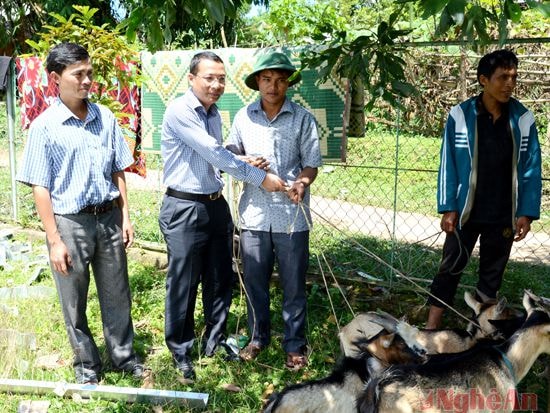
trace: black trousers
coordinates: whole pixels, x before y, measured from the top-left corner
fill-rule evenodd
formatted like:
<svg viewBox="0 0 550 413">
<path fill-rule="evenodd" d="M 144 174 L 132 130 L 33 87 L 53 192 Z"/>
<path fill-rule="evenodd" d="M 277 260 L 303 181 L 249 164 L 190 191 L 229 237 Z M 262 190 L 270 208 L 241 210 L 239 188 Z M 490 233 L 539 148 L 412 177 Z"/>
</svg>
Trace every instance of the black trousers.
<svg viewBox="0 0 550 413">
<path fill-rule="evenodd" d="M 514 236 L 512 225 L 505 225 L 466 223 L 461 229 L 452 234 L 447 234 L 443 248 L 443 254 L 439 269 L 431 285 L 431 293 L 446 303 L 452 305 L 462 273 L 467 264 L 476 243 L 479 237 L 479 274 L 477 286 L 477 292 L 489 298 L 495 298 L 502 283 L 503 276 L 510 254 Z M 431 296 L 428 301 L 433 305 L 440 307 L 445 306 Z"/>
<path fill-rule="evenodd" d="M 194 312 L 199 282 L 202 282 L 202 297 L 205 326 L 202 348 L 206 355 L 213 354 L 225 332 L 227 318 L 231 302 L 233 274 L 232 267 L 232 241 L 233 225 L 228 204 L 223 197 L 213 201 L 200 202 L 180 199 L 166 195 L 163 200 L 159 217 L 159 224 L 167 245 L 168 255 L 168 268 L 166 284 L 165 315 L 165 342 L 176 360 L 189 355 L 195 339 L 195 331 Z"/>
</svg>

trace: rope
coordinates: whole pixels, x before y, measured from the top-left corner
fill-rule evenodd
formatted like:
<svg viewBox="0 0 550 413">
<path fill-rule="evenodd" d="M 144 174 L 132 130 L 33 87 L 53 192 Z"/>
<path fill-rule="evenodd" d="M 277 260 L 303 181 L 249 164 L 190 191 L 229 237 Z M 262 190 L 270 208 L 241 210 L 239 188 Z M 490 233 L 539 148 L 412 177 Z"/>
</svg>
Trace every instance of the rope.
<svg viewBox="0 0 550 413">
<path fill-rule="evenodd" d="M 468 322 L 472 322 L 476 327 L 483 331 L 479 325 L 439 298 L 434 295 L 429 291 L 397 269 L 369 250 L 357 241 L 348 239 L 348 241 L 355 245 L 359 250 L 369 257 L 381 264 L 387 267 L 398 276 L 405 279 L 415 286 L 420 291 L 435 299 L 454 313 Z M 340 233 L 344 235 L 346 234 L 338 228 L 338 227 L 310 207 L 305 205 L 309 210 L 323 221 Z"/>
<path fill-rule="evenodd" d="M 355 313 L 352 308 L 345 294 L 337 280 L 328 261 L 325 256 L 323 252 L 322 255 L 324 261 L 327 266 L 328 270 L 329 269 L 333 279 L 339 290 L 351 313 L 353 317 L 355 317 Z M 335 316 L 336 318 L 336 313 Z"/>
<path fill-rule="evenodd" d="M 333 303 L 328 286 L 324 272 L 320 261 L 318 256 L 316 256 L 318 263 L 322 276 L 322 277 L 325 287 L 331 308 L 332 311 L 334 316 L 338 331 L 340 331 L 340 327 Z"/>
<path fill-rule="evenodd" d="M 413 278 L 409 277 L 397 269 L 369 250 L 357 241 L 348 239 L 348 241 L 356 246 L 362 253 L 388 268 L 398 277 L 406 279 L 420 291 L 426 294 L 437 301 L 463 319 L 472 324 L 483 332 L 481 326 L 436 296 L 416 282 Z M 310 231 L 312 228 L 312 221 L 309 220 L 305 208 L 314 214 L 341 234 L 345 235 L 345 233 L 332 223 L 309 206 L 301 201 L 294 217 L 287 229 L 288 234 L 292 233 L 301 210 Z M 321 262 L 318 256 L 316 256 L 319 267 L 333 314 L 339 331 L 340 328 L 338 319 L 330 293 L 324 270 Z M 352 314 L 355 318 L 355 314 L 352 308 L 336 278 L 329 263 L 324 254 L 322 254 L 323 259 L 329 270 L 334 281 Z M 458 263 L 458 261 L 464 252 L 468 255 L 466 262 L 469 260 L 469 254 L 465 249 L 456 230 L 454 232 L 459 244 L 460 250 L 458 257 L 452 267 L 453 269 Z M 241 301 L 243 289 L 248 301 L 250 301 L 244 283 L 241 273 L 237 265 L 237 270 L 241 291 Z M 441 231 L 415 243 L 419 243 L 435 236 L 437 237 L 432 244 L 436 242 L 442 232 Z M 252 307 L 252 315 L 254 322 L 256 319 L 254 309 Z M 254 335 L 254 330 L 251 335 L 251 340 Z M 455 275 L 460 273 L 463 269 L 460 272 L 451 274 Z M 239 323 L 237 321 L 237 332 Z"/>
<path fill-rule="evenodd" d="M 436 238 L 433 242 L 428 245 L 428 247 L 432 247 L 437 241 L 443 232 L 442 230 L 437 232 L 436 233 L 424 238 L 411 243 L 411 245 L 414 245 L 422 243 L 429 239 L 433 237 L 437 237 Z"/>
<path fill-rule="evenodd" d="M 515 372 L 513 366 L 511 362 L 505 353 L 497 346 L 493 348 L 498 352 L 499 352 L 501 356 L 504 363 L 510 372 L 513 380 L 515 386 L 518 383 L 516 377 Z"/>
<path fill-rule="evenodd" d="M 450 275 L 458 275 L 462 273 L 470 258 L 470 255 L 464 246 L 459 235 L 457 229 L 456 231 L 456 227 L 453 233 L 457 238 L 457 242 L 459 247 L 459 253 L 455 261 L 449 270 Z M 465 265 L 458 271 L 454 273 L 454 270 L 458 263 L 464 252 L 466 255 Z"/>
</svg>

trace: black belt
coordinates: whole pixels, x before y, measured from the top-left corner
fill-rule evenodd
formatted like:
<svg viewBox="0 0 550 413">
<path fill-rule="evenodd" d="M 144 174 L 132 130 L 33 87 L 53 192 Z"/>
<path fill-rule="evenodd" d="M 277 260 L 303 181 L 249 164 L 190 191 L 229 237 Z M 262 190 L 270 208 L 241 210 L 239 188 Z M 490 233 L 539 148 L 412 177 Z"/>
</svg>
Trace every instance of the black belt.
<svg viewBox="0 0 550 413">
<path fill-rule="evenodd" d="M 116 201 L 112 200 L 113 201 L 108 201 L 101 204 L 91 205 L 89 205 L 79 211 L 79 213 L 86 214 L 91 214 L 95 215 L 102 214 L 108 212 L 112 210 Z"/>
<path fill-rule="evenodd" d="M 171 188 L 167 188 L 166 195 L 180 199 L 201 202 L 205 202 L 214 201 L 222 197 L 222 192 L 221 190 L 217 192 L 210 194 L 200 194 L 183 192 L 175 190 Z"/>
</svg>

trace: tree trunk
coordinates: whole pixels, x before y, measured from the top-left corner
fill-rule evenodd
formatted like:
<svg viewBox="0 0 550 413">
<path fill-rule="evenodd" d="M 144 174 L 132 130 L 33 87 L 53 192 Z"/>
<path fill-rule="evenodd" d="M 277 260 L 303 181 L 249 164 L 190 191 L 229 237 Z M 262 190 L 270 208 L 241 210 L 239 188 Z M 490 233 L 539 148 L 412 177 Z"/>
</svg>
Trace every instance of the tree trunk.
<svg viewBox="0 0 550 413">
<path fill-rule="evenodd" d="M 364 112 L 365 100 L 364 102 L 365 95 L 363 83 L 360 78 L 356 78 L 351 81 L 351 100 L 349 121 L 348 136 L 363 137 L 365 132 L 365 116 Z"/>
</svg>

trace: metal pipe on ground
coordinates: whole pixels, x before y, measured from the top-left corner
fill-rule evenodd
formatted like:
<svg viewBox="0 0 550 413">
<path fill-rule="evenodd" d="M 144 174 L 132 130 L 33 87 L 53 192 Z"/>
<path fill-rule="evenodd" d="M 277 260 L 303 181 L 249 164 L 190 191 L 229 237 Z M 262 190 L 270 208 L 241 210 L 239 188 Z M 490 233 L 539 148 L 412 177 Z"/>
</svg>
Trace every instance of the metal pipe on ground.
<svg viewBox="0 0 550 413">
<path fill-rule="evenodd" d="M 206 407 L 208 400 L 208 394 L 167 390 L 148 389 L 127 387 L 122 387 L 98 385 L 86 385 L 58 382 L 10 379 L 0 379 L 0 391 L 12 393 L 29 393 L 37 395 L 56 395 L 60 397 L 72 397 L 74 394 L 87 399 L 97 399 L 117 401 L 124 401 L 130 403 L 167 404 L 173 404 L 183 406 L 190 409 L 198 408 L 202 409 Z"/>
</svg>

